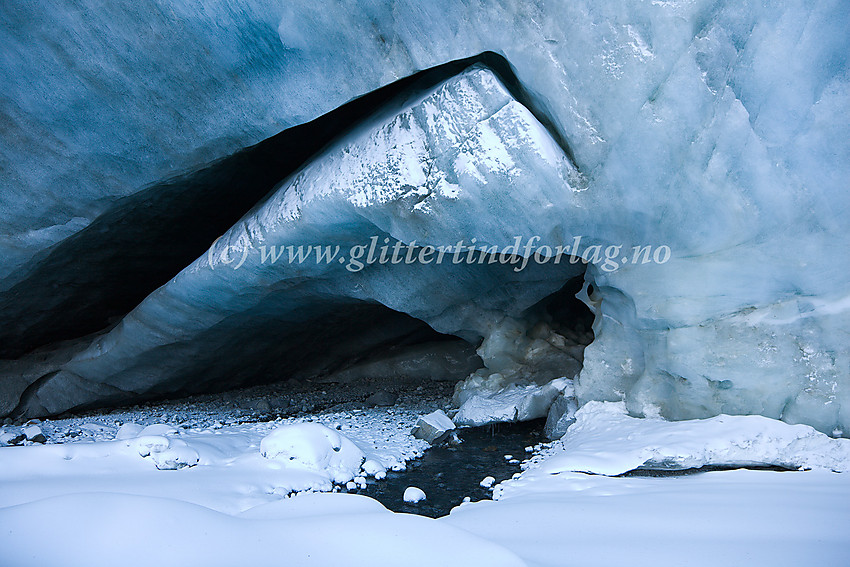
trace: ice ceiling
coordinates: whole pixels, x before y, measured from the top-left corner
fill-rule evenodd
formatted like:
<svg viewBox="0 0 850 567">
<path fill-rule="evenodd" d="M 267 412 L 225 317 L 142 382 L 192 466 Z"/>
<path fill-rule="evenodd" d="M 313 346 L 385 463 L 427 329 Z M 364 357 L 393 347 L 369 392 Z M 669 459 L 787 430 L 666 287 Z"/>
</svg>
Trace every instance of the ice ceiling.
<svg viewBox="0 0 850 567">
<path fill-rule="evenodd" d="M 844 436 L 850 425 L 850 198 L 849 9 L 843 2 L 612 2 L 372 3 L 236 2 L 219 6 L 153 1 L 91 9 L 70 0 L 37 15 L 27 6 L 3 5 L 0 113 L 4 124 L 0 149 L 0 335 L 0 413 L 42 415 L 79 407 L 244 383 L 272 373 L 284 377 L 321 372 L 365 351 L 456 336 L 480 346 L 484 381 L 498 373 L 506 382 L 580 372 L 574 387 L 578 401 L 623 399 L 634 415 L 657 413 L 675 419 L 750 412 L 807 424 Z M 222 246 L 234 252 L 297 244 L 357 245 L 371 237 L 438 247 L 464 239 L 505 247 L 518 235 L 562 246 L 581 235 L 585 247 L 669 246 L 669 262 L 627 263 L 612 271 L 598 263 L 530 265 L 523 271 L 497 263 L 371 266 L 354 274 L 343 263 L 267 264 L 251 253 L 238 270 L 222 260 Z M 581 357 L 561 345 L 533 307 L 580 275 L 593 287 L 582 296 L 595 313 L 594 340 Z"/>
</svg>

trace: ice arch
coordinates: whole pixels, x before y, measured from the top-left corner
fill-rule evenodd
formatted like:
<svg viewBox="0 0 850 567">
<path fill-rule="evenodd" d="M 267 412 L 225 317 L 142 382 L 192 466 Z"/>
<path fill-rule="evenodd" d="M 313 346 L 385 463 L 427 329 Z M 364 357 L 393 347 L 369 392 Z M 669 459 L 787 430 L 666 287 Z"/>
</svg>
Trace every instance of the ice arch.
<svg viewBox="0 0 850 567">
<path fill-rule="evenodd" d="M 530 257 L 517 243 L 565 247 L 572 237 L 567 215 L 581 191 L 581 176 L 555 138 L 488 68 L 477 64 L 423 93 L 407 93 L 319 154 L 246 215 L 199 258 L 125 316 L 115 328 L 28 387 L 16 412 L 26 415 L 38 415 L 117 400 L 198 390 L 219 380 L 233 385 L 261 371 L 293 375 L 317 370 L 343 352 L 374 345 L 408 333 L 421 332 L 411 317 L 439 332 L 478 342 L 509 325 L 525 332 L 527 310 L 585 271 L 585 264 L 566 256 L 515 263 L 521 256 Z M 319 260 L 314 249 L 303 262 L 288 256 L 300 246 L 339 249 L 339 257 Z M 399 242 L 413 261 L 380 261 L 381 249 L 391 250 Z M 459 242 L 500 251 L 474 256 L 450 251 Z M 540 340 L 538 345 L 567 362 L 576 363 L 575 355 Z M 376 262 L 351 251 L 377 245 Z M 446 251 L 424 259 L 421 252 L 440 248 Z M 263 360 L 278 367 L 256 367 Z"/>
</svg>

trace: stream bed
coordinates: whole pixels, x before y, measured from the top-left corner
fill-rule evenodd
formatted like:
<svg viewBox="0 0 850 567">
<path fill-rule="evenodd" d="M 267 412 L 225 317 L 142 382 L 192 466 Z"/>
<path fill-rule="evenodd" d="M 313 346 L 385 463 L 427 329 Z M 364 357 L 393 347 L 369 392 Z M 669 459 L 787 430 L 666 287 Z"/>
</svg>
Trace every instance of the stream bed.
<svg viewBox="0 0 850 567">
<path fill-rule="evenodd" d="M 377 481 L 370 479 L 366 488 L 352 491 L 376 499 L 391 511 L 423 515 L 435 518 L 445 516 L 466 497 L 476 501 L 490 498 L 492 491 L 479 485 L 486 476 L 493 476 L 496 484 L 510 478 L 520 470 L 520 462 L 530 455 L 526 449 L 546 440 L 542 433 L 545 419 L 527 422 L 498 424 L 457 430 L 461 443 L 456 445 L 441 445 L 428 449 L 422 457 L 407 463 L 407 469 L 403 471 L 388 471 L 386 478 Z M 426 493 L 426 500 L 415 503 L 403 502 L 403 492 L 410 486 L 418 487 Z"/>
</svg>

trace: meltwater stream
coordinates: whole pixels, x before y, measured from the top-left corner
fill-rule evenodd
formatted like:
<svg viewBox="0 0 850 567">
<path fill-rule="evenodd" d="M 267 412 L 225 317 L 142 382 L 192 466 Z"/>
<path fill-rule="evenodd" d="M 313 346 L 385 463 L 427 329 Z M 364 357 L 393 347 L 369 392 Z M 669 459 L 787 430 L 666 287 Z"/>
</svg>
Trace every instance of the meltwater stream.
<svg viewBox="0 0 850 567">
<path fill-rule="evenodd" d="M 387 471 L 387 478 L 377 481 L 370 479 L 366 488 L 354 492 L 374 498 L 392 511 L 416 514 L 437 518 L 446 515 L 466 497 L 474 501 L 490 498 L 491 492 L 479 484 L 486 476 L 493 476 L 497 483 L 510 478 L 514 474 L 520 471 L 519 463 L 530 454 L 525 449 L 545 440 L 542 432 L 545 420 L 484 426 L 457 430 L 461 443 L 457 445 L 443 445 L 428 449 L 422 457 L 408 463 L 406 471 Z M 427 499 L 416 504 L 403 502 L 403 492 L 410 486 L 418 487 L 426 493 Z"/>
</svg>

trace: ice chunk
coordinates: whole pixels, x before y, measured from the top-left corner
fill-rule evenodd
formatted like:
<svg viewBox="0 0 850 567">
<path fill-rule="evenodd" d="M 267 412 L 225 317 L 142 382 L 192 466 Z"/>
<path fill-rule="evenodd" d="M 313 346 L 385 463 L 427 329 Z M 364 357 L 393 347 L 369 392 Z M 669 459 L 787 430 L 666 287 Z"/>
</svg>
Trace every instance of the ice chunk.
<svg viewBox="0 0 850 567">
<path fill-rule="evenodd" d="M 191 265 L 152 294 L 110 331 L 96 340 L 46 380 L 23 402 L 30 413 L 51 413 L 116 395 L 116 389 L 141 395 L 183 391 L 221 380 L 232 386 L 239 375 L 246 379 L 258 353 L 293 362 L 289 372 L 313 375 L 350 357 L 354 345 L 360 350 L 388 341 L 386 334 L 411 323 L 411 318 L 391 317 L 403 312 L 426 323 L 434 330 L 476 341 L 494 334 L 508 336 L 525 311 L 585 269 L 569 262 L 529 263 L 523 271 L 508 262 L 456 262 L 451 249 L 465 233 L 479 242 L 506 248 L 519 239 L 527 242 L 542 224 L 553 226 L 563 221 L 558 210 L 572 205 L 575 193 L 565 191 L 574 167 L 562 150 L 555 161 L 539 150 L 554 143 L 545 127 L 513 97 L 491 70 L 475 65 L 398 108 L 383 111 L 329 147 L 280 186 Z M 541 337 L 519 345 L 524 362 L 516 366 L 516 378 L 537 370 L 541 375 L 553 373 L 541 360 L 560 360 L 579 368 L 571 354 Z M 417 250 L 443 247 L 444 261 L 364 263 L 369 245 L 393 247 L 398 242 Z M 310 253 L 304 262 L 289 259 L 289 246 L 339 247 L 333 261 L 320 261 Z M 231 344 L 237 336 L 252 341 L 252 353 L 237 351 L 225 357 L 209 344 Z M 492 367 L 502 360 L 492 347 L 506 342 L 496 337 L 483 347 Z M 432 188 L 447 178 L 460 188 L 449 197 Z M 375 310 L 359 315 L 378 303 L 390 309 L 378 312 L 392 324 L 376 325 Z M 297 298 L 269 290 L 299 288 Z M 324 322 L 332 314 L 346 323 L 330 327 Z M 316 350 L 314 336 L 323 336 L 322 350 Z M 324 347 L 338 343 L 339 354 Z M 272 249 L 280 253 L 276 262 L 270 259 Z M 324 337 L 331 330 L 342 336 Z"/>
<path fill-rule="evenodd" d="M 555 379 L 542 386 L 513 384 L 494 391 L 483 389 L 475 391 L 468 395 L 453 419 L 455 424 L 461 426 L 479 426 L 497 422 L 528 421 L 546 416 L 552 403 L 565 387 L 567 381 L 563 379 Z M 468 387 L 468 383 L 463 383 Z"/>
<path fill-rule="evenodd" d="M 381 6 L 358 2 L 317 12 L 311 2 L 245 3 L 202 11 L 178 1 L 165 10 L 107 11 L 93 21 L 63 6 L 40 18 L 28 7 L 0 27 L 0 41 L 11 53 L 0 62 L 4 130 L 1 208 L 2 289 L 6 289 L 30 271 L 29 259 L 85 227 L 104 203 L 181 169 L 214 159 L 421 69 L 489 50 L 503 54 L 530 100 L 522 106 L 490 73 L 460 80 L 390 108 L 293 175 L 281 189 L 222 239 L 213 260 L 227 247 L 237 255 L 250 245 L 287 246 L 338 235 L 344 247 L 372 234 L 395 241 L 449 245 L 462 236 L 504 246 L 514 234 L 542 235 L 563 246 L 582 236 L 582 256 L 600 259 L 587 272 L 597 324 L 575 389 L 578 402 L 625 400 L 631 413 L 687 420 L 721 414 L 759 414 L 845 436 L 850 429 L 850 308 L 850 254 L 848 127 L 850 16 L 842 2 L 601 2 L 590 0 L 536 6 L 533 17 L 519 16 L 514 3 L 454 3 L 434 9 L 413 1 Z M 376 302 L 473 341 L 485 339 L 507 310 L 512 318 L 553 290 L 553 280 L 458 266 L 431 276 L 402 268 L 378 277 L 299 267 L 281 271 L 248 263 L 244 275 L 224 275 L 196 262 L 147 299 L 112 332 L 71 362 L 4 372 L 2 413 L 15 409 L 23 392 L 36 382 L 21 410 L 35 416 L 126 396 L 173 393 L 204 382 L 237 381 L 238 372 L 215 359 L 187 368 L 215 343 L 227 345 L 239 315 L 263 313 L 278 322 L 293 312 L 321 320 L 323 301 L 333 313 L 357 301 Z M 489 359 L 509 383 L 516 380 L 497 368 L 512 345 L 499 339 Z M 551 136 L 527 110 L 548 108 Z M 190 64 L 167 66 L 175 52 Z M 161 75 L 138 69 L 170 69 Z"/>
</svg>

